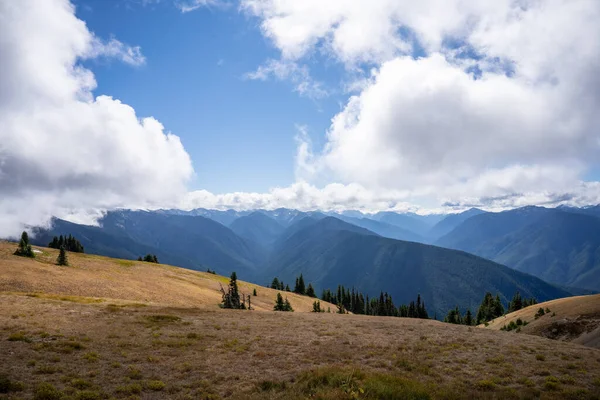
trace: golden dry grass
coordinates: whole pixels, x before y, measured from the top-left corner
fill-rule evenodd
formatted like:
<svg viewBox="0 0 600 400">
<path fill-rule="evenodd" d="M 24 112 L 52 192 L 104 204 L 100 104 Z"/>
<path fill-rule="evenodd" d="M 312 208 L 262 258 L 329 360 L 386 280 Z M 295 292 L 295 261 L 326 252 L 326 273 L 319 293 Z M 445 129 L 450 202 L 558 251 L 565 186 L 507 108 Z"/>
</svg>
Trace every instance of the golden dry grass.
<svg viewBox="0 0 600 400">
<path fill-rule="evenodd" d="M 427 398 L 599 398 L 600 350 L 528 335 L 450 325 L 435 321 L 350 315 L 248 311 L 76 302 L 44 297 L 4 294 L 0 296 L 0 373 L 20 384 L 23 391 L 8 394 L 9 398 L 30 398 L 40 382 L 48 382 L 64 394 L 77 399 L 82 391 L 95 392 L 99 398 L 128 398 L 132 395 L 147 399 L 226 398 L 310 398 L 405 398 L 384 395 L 400 388 Z"/>
<path fill-rule="evenodd" d="M 115 259 L 95 255 L 68 253 L 69 267 L 58 267 L 55 263 L 59 250 L 35 247 L 39 252 L 34 260 L 12 255 L 17 244 L 6 242 L 0 242 L 0 292 L 39 293 L 68 296 L 95 297 L 101 301 L 122 300 L 152 304 L 184 307 L 217 308 L 221 300 L 220 285 L 226 288 L 230 278 L 212 274 L 159 264 Z M 252 307 L 258 310 L 272 310 L 278 291 L 239 280 L 238 283 L 240 292 L 250 296 L 255 288 L 258 296 L 252 296 Z M 311 312 L 314 299 L 282 291 L 282 295 L 287 296 L 296 312 Z M 322 302 L 322 306 L 336 310 L 333 305 Z"/>
<path fill-rule="evenodd" d="M 490 322 L 486 329 L 498 330 L 512 321 L 522 320 L 528 323 L 520 329 L 520 333 L 524 333 L 546 337 L 558 340 L 569 341 L 591 347 L 600 348 L 600 295 L 589 295 L 558 299 L 531 306 L 498 318 Z M 536 319 L 535 315 L 540 308 L 550 311 Z"/>
<path fill-rule="evenodd" d="M 131 264 L 96 256 L 71 255 L 72 267 L 53 266 L 56 253 L 48 250 L 34 261 L 10 256 L 13 245 L 1 244 L 0 249 L 0 344 L 0 398 L 79 399 L 222 399 L 368 399 L 489 398 L 600 399 L 600 350 L 538 337 L 441 323 L 436 321 L 352 315 L 226 310 L 217 307 L 219 277 L 172 267 L 135 262 Z M 270 310 L 276 291 L 257 287 L 263 305 L 258 307 Z M 307 308 L 313 300 L 290 294 L 290 300 L 297 309 Z"/>
</svg>

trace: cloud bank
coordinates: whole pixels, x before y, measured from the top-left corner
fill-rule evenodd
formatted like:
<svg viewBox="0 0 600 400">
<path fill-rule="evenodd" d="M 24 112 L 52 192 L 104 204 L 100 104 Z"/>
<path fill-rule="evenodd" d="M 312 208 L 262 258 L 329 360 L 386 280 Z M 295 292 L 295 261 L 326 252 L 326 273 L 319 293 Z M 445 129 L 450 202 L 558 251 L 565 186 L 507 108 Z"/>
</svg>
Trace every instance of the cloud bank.
<svg viewBox="0 0 600 400">
<path fill-rule="evenodd" d="M 505 0 L 482 2 L 456 0 L 396 1 L 333 0 L 329 1 L 242 0 L 242 10 L 260 19 L 261 31 L 280 52 L 282 63 L 300 63 L 305 59 L 322 55 L 343 64 L 350 75 L 359 75 L 353 87 L 359 90 L 332 119 L 324 147 L 313 150 L 308 142 L 300 143 L 297 164 L 303 178 L 310 182 L 330 181 L 359 185 L 376 193 L 400 191 L 421 202 L 428 198 L 430 204 L 482 204 L 504 199 L 515 205 L 532 201 L 549 202 L 560 198 L 579 203 L 585 201 L 597 203 L 596 182 L 584 182 L 582 177 L 592 168 L 597 167 L 600 143 L 600 47 L 600 3 L 594 0 Z"/>
<path fill-rule="evenodd" d="M 107 42 L 95 37 L 75 15 L 73 6 L 66 0 L 29 0 L 15 1 L 1 0 L 0 5 L 0 169 L 0 237 L 17 234 L 24 226 L 44 224 L 53 216 L 94 214 L 98 210 L 128 206 L 146 207 L 173 201 L 186 195 L 186 183 L 193 173 L 192 164 L 178 137 L 166 132 L 161 124 L 153 118 L 139 119 L 133 108 L 108 96 L 93 97 L 93 90 L 96 84 L 92 72 L 81 64 L 82 60 L 100 57 L 111 57 L 133 65 L 143 65 L 144 60 L 140 47 L 130 47 L 113 38 Z"/>
</svg>

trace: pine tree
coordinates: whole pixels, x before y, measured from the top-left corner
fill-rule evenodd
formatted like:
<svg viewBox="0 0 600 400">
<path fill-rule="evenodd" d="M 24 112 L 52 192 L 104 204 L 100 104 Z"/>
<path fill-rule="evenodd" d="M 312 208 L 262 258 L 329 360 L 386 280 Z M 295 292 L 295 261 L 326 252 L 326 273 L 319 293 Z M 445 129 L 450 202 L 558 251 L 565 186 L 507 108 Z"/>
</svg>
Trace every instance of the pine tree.
<svg viewBox="0 0 600 400">
<path fill-rule="evenodd" d="M 455 309 L 449 311 L 447 316 L 445 317 L 444 322 L 454 324 L 462 324 L 462 319 L 458 306 L 456 306 Z"/>
<path fill-rule="evenodd" d="M 289 285 L 286 285 L 285 288 L 286 293 L 287 292 L 291 292 Z"/>
<path fill-rule="evenodd" d="M 137 261 L 142 262 L 143 260 L 141 256 L 139 256 L 137 260 Z"/>
<path fill-rule="evenodd" d="M 313 302 L 313 308 L 312 312 L 319 313 L 321 312 L 320 302 L 317 300 Z"/>
<path fill-rule="evenodd" d="M 310 297 L 316 298 L 317 297 L 313 287 L 312 284 L 309 283 L 309 284 L 306 290 L 306 295 Z"/>
<path fill-rule="evenodd" d="M 30 244 L 29 245 L 29 240 L 28 235 L 26 231 L 23 231 L 19 243 L 18 247 L 14 254 L 14 255 L 33 258 L 35 257 L 35 255 Z"/>
<path fill-rule="evenodd" d="M 278 290 L 280 290 L 280 286 L 279 279 L 276 277 L 275 277 L 272 282 L 270 288 Z"/>
<path fill-rule="evenodd" d="M 240 297 L 238 289 L 237 280 L 237 274 L 234 272 L 232 272 L 229 283 L 227 292 L 225 292 L 223 288 L 221 288 L 222 296 L 222 307 L 232 309 L 240 309 L 245 308 L 245 304 L 240 301 Z"/>
<path fill-rule="evenodd" d="M 306 293 L 305 283 L 302 274 L 300 274 L 300 276 L 296 278 L 296 280 L 294 289 L 294 293 L 305 295 Z"/>
<path fill-rule="evenodd" d="M 517 291 L 514 295 L 508 306 L 508 313 L 513 312 L 519 310 L 523 308 L 523 301 L 522 299 L 519 291 Z"/>
<path fill-rule="evenodd" d="M 68 264 L 67 253 L 64 246 L 63 246 L 60 248 L 59 255 L 57 258 L 57 265 L 62 266 L 67 266 Z"/>
<path fill-rule="evenodd" d="M 255 287 L 253 290 L 253 296 L 257 296 L 257 292 Z"/>
<path fill-rule="evenodd" d="M 473 325 L 473 321 L 472 314 L 470 310 L 471 309 L 467 309 L 464 320 L 464 324 L 469 326 Z"/>
<path fill-rule="evenodd" d="M 284 303 L 283 298 L 281 295 L 281 293 L 277 293 L 276 302 L 275 301 L 274 311 L 285 311 L 284 307 Z"/>
</svg>

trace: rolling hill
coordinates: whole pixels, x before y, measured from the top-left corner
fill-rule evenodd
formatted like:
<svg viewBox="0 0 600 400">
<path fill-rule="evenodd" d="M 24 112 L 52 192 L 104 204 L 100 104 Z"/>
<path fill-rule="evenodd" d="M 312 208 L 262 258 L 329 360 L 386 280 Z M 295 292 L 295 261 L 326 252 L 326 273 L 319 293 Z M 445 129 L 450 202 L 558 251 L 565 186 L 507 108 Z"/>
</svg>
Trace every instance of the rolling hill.
<svg viewBox="0 0 600 400">
<path fill-rule="evenodd" d="M 373 400 L 403 398 L 419 399 L 450 398 L 454 399 L 495 398 L 596 399 L 599 393 L 600 350 L 538 337 L 418 319 L 302 312 L 309 309 L 312 299 L 287 293 L 296 313 L 270 312 L 276 291 L 240 282 L 242 293 L 256 288 L 258 296 L 252 298 L 255 311 L 220 309 L 218 287 L 228 281 L 225 277 L 168 266 L 82 254 L 69 254 L 71 267 L 54 266 L 57 250 L 38 248 L 35 260 L 12 256 L 16 243 L 0 242 L 0 340 L 2 347 L 0 369 L 0 397 L 8 399 L 25 398 L 41 399 L 166 398 L 301 400 L 307 398 Z"/>
<path fill-rule="evenodd" d="M 600 219 L 583 213 L 566 211 L 562 209 L 549 209 L 538 207 L 527 207 L 498 213 L 485 213 L 469 218 L 452 231 L 438 240 L 435 244 L 444 247 L 466 251 L 511 267 L 517 270 L 531 274 L 549 282 L 561 285 L 593 290 L 600 290 Z"/>
<path fill-rule="evenodd" d="M 534 297 L 541 301 L 571 295 L 567 291 L 548 284 L 539 279 L 479 257 L 466 253 L 418 243 L 399 241 L 385 238 L 351 224 L 330 217 L 320 220 L 311 220 L 284 240 L 277 242 L 269 261 L 262 281 L 269 282 L 275 276 L 291 283 L 300 273 L 318 289 L 335 289 L 338 284 L 356 288 L 372 296 L 378 295 L 380 290 L 385 291 L 392 295 L 396 303 L 406 303 L 416 298 L 419 293 L 425 300 L 432 315 L 435 311 L 440 317 L 456 305 L 475 311 L 487 290 L 499 294 L 506 304 L 517 290 L 527 297 Z"/>
<path fill-rule="evenodd" d="M 69 253 L 69 267 L 59 267 L 55 265 L 58 250 L 35 246 L 36 258 L 30 259 L 12 255 L 17 244 L 9 242 L 0 242 L 0 292 L 40 293 L 47 297 L 58 299 L 69 296 L 95 298 L 102 302 L 124 301 L 174 307 L 189 307 L 211 309 L 217 309 L 221 299 L 220 286 L 226 287 L 229 281 L 229 277 L 166 265 L 112 258 L 94 255 L 77 253 Z M 255 288 L 258 296 L 252 296 L 252 306 L 257 310 L 272 310 L 278 291 L 238 280 L 240 293 L 251 294 Z M 289 299 L 296 312 L 311 312 L 314 299 L 292 293 L 283 292 Z"/>
<path fill-rule="evenodd" d="M 587 295 L 553 300 L 525 308 L 490 321 L 486 329 L 498 330 L 520 319 L 527 322 L 526 326 L 521 326 L 520 333 L 529 334 L 562 341 L 568 341 L 579 344 L 600 349 L 600 295 Z M 544 314 L 536 318 L 536 314 L 540 308 L 545 310 Z"/>
</svg>

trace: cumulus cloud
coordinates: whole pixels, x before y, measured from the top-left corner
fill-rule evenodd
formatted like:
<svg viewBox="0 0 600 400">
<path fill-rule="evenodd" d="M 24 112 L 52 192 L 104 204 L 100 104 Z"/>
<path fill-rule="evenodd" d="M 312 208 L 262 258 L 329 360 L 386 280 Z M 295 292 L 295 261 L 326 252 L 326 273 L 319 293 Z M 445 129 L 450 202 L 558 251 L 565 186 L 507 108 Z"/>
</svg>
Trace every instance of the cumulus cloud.
<svg viewBox="0 0 600 400">
<path fill-rule="evenodd" d="M 588 169 L 596 165 L 600 148 L 600 76 L 600 3 L 594 0 L 502 0 L 490 2 L 469 2 L 457 0 L 396 1 L 334 0 L 328 1 L 242 0 L 242 9 L 260 19 L 262 32 L 280 50 L 283 61 L 297 63 L 316 54 L 323 54 L 340 62 L 350 71 L 362 70 L 367 75 L 348 87 L 358 91 L 333 118 L 323 148 L 310 150 L 310 143 L 300 140 L 297 168 L 307 170 L 302 176 L 322 177 L 346 184 L 356 183 L 376 193 L 397 190 L 409 192 L 415 201 L 434 200 L 439 204 L 462 204 L 466 202 L 502 207 L 537 201 L 543 203 L 599 201 L 596 182 L 583 182 L 582 178 Z"/>
<path fill-rule="evenodd" d="M 144 61 L 140 48 L 126 46 L 114 38 L 104 43 L 90 32 L 83 21 L 76 18 L 72 4 L 66 0 L 34 0 L 8 1 L 0 0 L 0 167 L 0 236 L 16 235 L 23 226 L 44 224 L 53 216 L 75 215 L 81 221 L 84 215 L 97 214 L 98 210 L 127 206 L 143 207 L 173 201 L 185 194 L 187 181 L 193 173 L 191 162 L 178 137 L 166 132 L 161 124 L 151 117 L 140 119 L 133 108 L 108 96 L 94 97 L 95 82 L 93 73 L 81 65 L 80 60 L 101 56 L 114 57 L 130 64 L 139 65 Z"/>
</svg>

